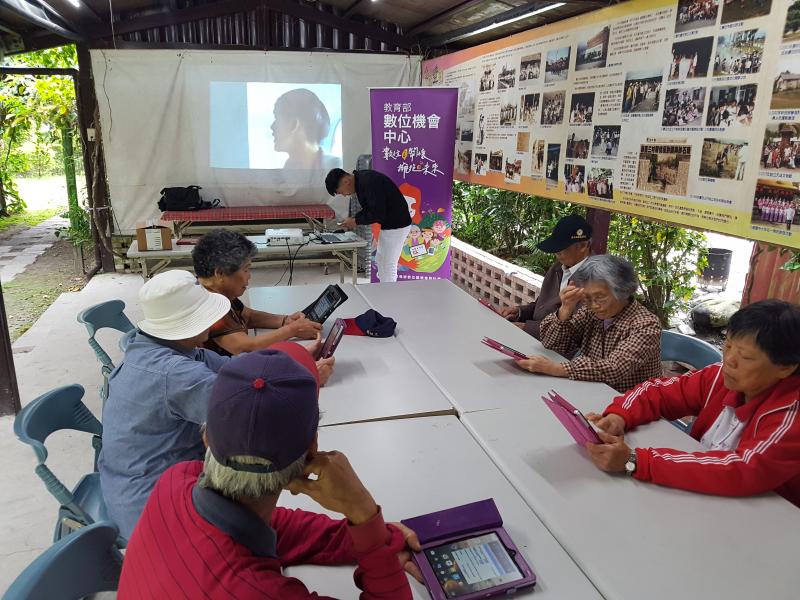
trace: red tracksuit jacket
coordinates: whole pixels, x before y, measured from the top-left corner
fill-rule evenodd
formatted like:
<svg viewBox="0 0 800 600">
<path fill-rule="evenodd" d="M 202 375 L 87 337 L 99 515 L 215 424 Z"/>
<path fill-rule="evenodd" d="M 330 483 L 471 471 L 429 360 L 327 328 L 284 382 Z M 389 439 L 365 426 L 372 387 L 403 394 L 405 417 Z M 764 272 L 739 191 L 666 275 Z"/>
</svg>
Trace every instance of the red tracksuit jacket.
<svg viewBox="0 0 800 600">
<path fill-rule="evenodd" d="M 673 420 L 692 414 L 697 416 L 691 431 L 692 437 L 700 440 L 722 411 L 724 402 L 740 405 L 736 410 L 738 419 L 746 424 L 736 449 L 730 451 L 685 452 L 662 448 L 637 448 L 637 466 L 634 476 L 640 480 L 702 493 L 729 496 L 748 496 L 773 490 L 800 507 L 800 376 L 790 376 L 742 406 L 743 397 L 725 387 L 720 365 L 716 364 L 678 377 L 650 380 L 614 400 L 605 412 L 623 416 L 627 429 L 662 418 Z"/>
<path fill-rule="evenodd" d="M 279 507 L 274 510 L 270 525 L 277 534 L 276 558 L 260 557 L 200 516 L 193 505 L 192 489 L 203 467 L 202 461 L 177 463 L 163 474 L 152 493 L 127 547 L 118 592 L 118 599 L 163 600 L 190 599 L 223 600 L 302 600 L 327 598 L 310 592 L 300 580 L 282 575 L 282 567 L 301 564 L 337 565 L 358 563 L 354 581 L 362 591 L 361 600 L 410 600 L 413 594 L 397 555 L 404 547 L 403 535 L 395 528 L 386 526 L 380 512 L 371 520 L 358 526 L 349 526 L 346 520 L 335 521 L 324 515 Z"/>
</svg>

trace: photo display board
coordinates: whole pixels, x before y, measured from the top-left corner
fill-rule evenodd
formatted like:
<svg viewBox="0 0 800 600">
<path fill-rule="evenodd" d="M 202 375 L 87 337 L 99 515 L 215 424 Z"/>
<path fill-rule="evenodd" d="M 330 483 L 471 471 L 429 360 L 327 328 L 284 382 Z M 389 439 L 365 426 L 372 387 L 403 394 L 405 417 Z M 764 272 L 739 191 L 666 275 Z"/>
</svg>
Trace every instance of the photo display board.
<svg viewBox="0 0 800 600">
<path fill-rule="evenodd" d="M 423 84 L 460 88 L 455 149 L 455 179 L 642 216 L 800 249 L 800 0 L 635 0 L 423 62 Z"/>
</svg>

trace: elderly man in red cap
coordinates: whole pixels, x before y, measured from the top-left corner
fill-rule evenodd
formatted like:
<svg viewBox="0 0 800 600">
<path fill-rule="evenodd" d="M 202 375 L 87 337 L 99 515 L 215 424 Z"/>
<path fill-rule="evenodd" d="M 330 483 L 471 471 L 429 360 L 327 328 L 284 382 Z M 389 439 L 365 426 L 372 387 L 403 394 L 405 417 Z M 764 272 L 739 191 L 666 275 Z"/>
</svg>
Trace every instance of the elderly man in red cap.
<svg viewBox="0 0 800 600">
<path fill-rule="evenodd" d="M 155 487 L 127 548 L 118 594 L 120 599 L 193 598 L 223 599 L 278 598 L 285 600 L 320 598 L 300 581 L 282 574 L 282 567 L 299 564 L 341 565 L 357 564 L 354 578 L 364 600 L 411 598 L 411 591 L 404 569 L 419 577 L 417 567 L 411 562 L 409 550 L 421 551 L 415 533 L 401 525 L 386 525 L 379 507 L 342 453 L 317 450 L 319 376 L 313 359 L 303 347 L 291 342 L 280 342 L 269 349 L 237 356 L 220 369 L 211 393 L 204 439 L 208 447 L 204 461 L 181 462 L 166 471 Z M 307 495 L 326 509 L 343 514 L 347 519 L 335 521 L 324 515 L 277 507 L 282 489 Z"/>
</svg>

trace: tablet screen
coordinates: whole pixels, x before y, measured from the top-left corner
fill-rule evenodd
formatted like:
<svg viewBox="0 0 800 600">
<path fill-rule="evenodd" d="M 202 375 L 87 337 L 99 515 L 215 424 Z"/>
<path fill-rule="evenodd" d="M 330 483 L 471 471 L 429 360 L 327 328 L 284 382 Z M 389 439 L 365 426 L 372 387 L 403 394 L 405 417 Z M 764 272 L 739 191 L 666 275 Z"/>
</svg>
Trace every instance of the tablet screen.
<svg viewBox="0 0 800 600">
<path fill-rule="evenodd" d="M 496 587 L 508 583 L 523 579 L 523 576 L 496 533 L 490 533 L 461 540 L 424 550 L 426 556 L 442 588 L 448 597 L 453 598 Z"/>
</svg>

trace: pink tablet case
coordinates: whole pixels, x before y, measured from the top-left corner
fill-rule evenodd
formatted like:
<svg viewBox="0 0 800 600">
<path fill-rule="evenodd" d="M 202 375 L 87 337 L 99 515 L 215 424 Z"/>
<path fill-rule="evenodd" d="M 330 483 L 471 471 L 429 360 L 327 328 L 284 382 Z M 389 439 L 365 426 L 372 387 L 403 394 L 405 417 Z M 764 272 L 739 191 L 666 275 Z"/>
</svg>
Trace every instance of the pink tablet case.
<svg viewBox="0 0 800 600">
<path fill-rule="evenodd" d="M 481 341 L 483 344 L 508 356 L 516 360 L 523 360 L 528 358 L 526 355 L 497 341 L 491 338 L 485 337 Z"/>
<path fill-rule="evenodd" d="M 584 446 L 588 443 L 602 443 L 596 432 L 577 409 L 555 391 L 551 390 L 546 396 L 542 396 L 542 399 L 579 445 Z"/>
</svg>

